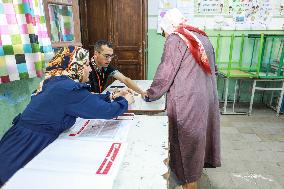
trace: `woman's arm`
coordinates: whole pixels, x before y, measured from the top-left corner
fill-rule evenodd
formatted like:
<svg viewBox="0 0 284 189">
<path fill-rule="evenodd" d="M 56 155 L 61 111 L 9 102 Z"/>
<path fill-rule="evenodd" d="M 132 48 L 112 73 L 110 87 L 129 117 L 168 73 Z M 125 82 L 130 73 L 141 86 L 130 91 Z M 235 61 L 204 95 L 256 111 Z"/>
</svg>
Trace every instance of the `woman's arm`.
<svg viewBox="0 0 284 189">
<path fill-rule="evenodd" d="M 96 94 L 92 94 L 86 90 L 80 90 L 80 93 L 78 90 L 76 96 L 81 97 L 85 97 L 80 100 L 81 101 L 75 100 L 78 102 L 74 103 L 70 103 L 70 104 L 66 106 L 65 112 L 70 115 L 87 119 L 110 119 L 118 116 L 122 114 L 128 110 L 128 102 L 125 98 L 120 96 L 120 97 L 115 98 L 112 102 L 110 102 L 107 95 Z"/>
<path fill-rule="evenodd" d="M 150 88 L 147 91 L 147 96 L 148 96 L 150 100 L 154 100 L 158 99 L 168 91 L 172 83 L 180 65 L 180 62 L 185 51 L 180 49 L 180 40 L 178 36 L 174 34 L 168 37 L 166 42 L 161 60 L 161 62 L 158 67 L 156 72 L 152 83 Z"/>
</svg>

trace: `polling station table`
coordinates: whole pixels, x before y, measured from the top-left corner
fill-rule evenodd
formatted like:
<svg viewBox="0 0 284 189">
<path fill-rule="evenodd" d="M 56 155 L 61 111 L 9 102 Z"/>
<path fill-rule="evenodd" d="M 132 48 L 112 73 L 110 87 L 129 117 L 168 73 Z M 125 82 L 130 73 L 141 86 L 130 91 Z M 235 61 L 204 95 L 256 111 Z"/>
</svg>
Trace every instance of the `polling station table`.
<svg viewBox="0 0 284 189">
<path fill-rule="evenodd" d="M 153 116 L 126 114 L 112 120 L 87 120 L 79 118 L 71 129 L 61 134 L 59 138 L 46 148 L 23 168 L 18 171 L 1 189 L 29 189 L 33 188 L 48 189 L 60 188 L 61 189 L 120 189 L 133 188 L 162 189 L 166 188 L 166 182 L 161 175 L 167 171 L 167 167 L 163 164 L 163 160 L 168 157 L 168 141 L 167 143 L 168 120 L 166 116 Z"/>
<path fill-rule="evenodd" d="M 165 110 L 165 96 L 163 96 L 159 99 L 150 103 L 145 101 L 146 100 L 142 99 L 140 94 L 134 94 L 134 98 L 135 102 L 129 106 L 129 112 L 140 113 L 138 114 L 149 113 L 155 113 L 164 112 Z M 125 87 L 125 84 L 117 80 L 116 80 L 104 90 L 104 92 L 109 91 L 111 92 L 117 89 L 119 90 L 120 89 Z M 142 90 L 146 91 L 150 86 L 152 82 L 152 80 L 133 80 Z"/>
</svg>

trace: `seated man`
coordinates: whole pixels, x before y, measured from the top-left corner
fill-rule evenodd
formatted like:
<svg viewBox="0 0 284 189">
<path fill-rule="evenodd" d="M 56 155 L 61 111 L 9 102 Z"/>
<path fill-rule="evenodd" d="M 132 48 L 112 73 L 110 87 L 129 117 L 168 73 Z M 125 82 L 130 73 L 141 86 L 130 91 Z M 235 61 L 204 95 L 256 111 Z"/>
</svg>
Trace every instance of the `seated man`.
<svg viewBox="0 0 284 189">
<path fill-rule="evenodd" d="M 100 93 L 105 89 L 108 77 L 111 76 L 118 80 L 122 82 L 129 88 L 140 94 L 144 94 L 144 91 L 140 89 L 134 81 L 124 75 L 116 69 L 110 65 L 110 63 L 114 56 L 113 51 L 113 47 L 111 43 L 105 40 L 100 40 L 95 43 L 94 50 L 94 54 L 92 58 L 91 59 L 91 63 L 90 63 L 92 70 L 89 77 L 89 82 L 88 82 L 91 86 L 91 92 Z"/>
</svg>

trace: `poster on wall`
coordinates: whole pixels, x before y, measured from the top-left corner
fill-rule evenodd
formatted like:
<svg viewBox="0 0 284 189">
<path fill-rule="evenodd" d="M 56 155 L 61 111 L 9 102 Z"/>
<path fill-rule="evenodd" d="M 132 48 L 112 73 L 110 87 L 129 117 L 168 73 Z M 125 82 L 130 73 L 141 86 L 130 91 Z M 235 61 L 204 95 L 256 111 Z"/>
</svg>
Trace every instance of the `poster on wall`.
<svg viewBox="0 0 284 189">
<path fill-rule="evenodd" d="M 207 15 L 219 15 L 232 16 L 237 13 L 240 12 L 246 13 L 248 16 L 255 17 L 259 13 L 262 17 L 268 11 L 270 16 L 277 17 L 284 17 L 284 0 L 194 0 L 194 14 L 202 16 Z"/>
<path fill-rule="evenodd" d="M 270 4 L 272 9 L 273 15 L 275 17 L 284 17 L 284 0 L 270 0 Z"/>
<path fill-rule="evenodd" d="M 194 5 L 195 5 L 194 10 L 195 15 L 223 15 L 227 14 L 227 9 L 226 9 L 228 2 L 228 0 L 195 0 Z"/>
<path fill-rule="evenodd" d="M 233 30 L 283 30 L 284 26 L 284 21 L 282 21 L 284 17 L 284 0 L 159 0 L 158 19 L 158 26 L 157 30 L 160 34 L 161 31 L 159 23 L 162 17 L 168 9 L 174 8 L 178 8 L 184 15 L 188 19 L 189 23 L 201 29 Z"/>
<path fill-rule="evenodd" d="M 236 24 L 236 29 L 266 29 L 268 24 L 271 19 L 273 15 L 273 12 L 272 7 L 270 3 L 270 0 L 229 0 L 229 15 L 233 15 L 233 19 Z"/>
<path fill-rule="evenodd" d="M 159 0 L 159 9 L 169 9 L 177 7 L 176 6 L 176 0 Z"/>
<path fill-rule="evenodd" d="M 186 8 L 191 8 L 192 4 L 193 4 L 193 0 L 177 0 L 177 8 L 180 9 L 184 9 L 182 8 L 188 9 Z"/>
<path fill-rule="evenodd" d="M 194 15 L 194 0 L 177 0 L 177 7 L 180 11 L 181 10 L 182 13 L 190 15 Z"/>
<path fill-rule="evenodd" d="M 195 0 L 194 9 L 195 16 L 213 16 L 215 24 L 209 22 L 206 24 L 206 28 L 219 29 L 225 29 L 248 30 L 267 30 L 271 26 L 271 22 L 274 17 L 284 17 L 284 0 Z M 231 18 L 233 22 L 229 21 L 224 18 Z M 207 25 L 210 23 L 211 26 Z"/>
</svg>

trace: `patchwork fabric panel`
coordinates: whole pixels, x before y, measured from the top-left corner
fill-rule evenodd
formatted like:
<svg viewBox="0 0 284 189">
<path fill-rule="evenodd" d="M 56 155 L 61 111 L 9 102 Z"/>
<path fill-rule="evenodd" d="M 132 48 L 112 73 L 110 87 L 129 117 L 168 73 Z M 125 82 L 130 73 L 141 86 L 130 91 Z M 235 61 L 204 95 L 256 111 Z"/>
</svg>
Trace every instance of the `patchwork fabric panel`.
<svg viewBox="0 0 284 189">
<path fill-rule="evenodd" d="M 53 56 L 53 51 L 47 31 L 42 0 L 0 0 L 0 84 L 22 79 L 27 78 L 39 77 L 43 76 L 45 65 Z"/>
<path fill-rule="evenodd" d="M 73 41 L 74 39 L 74 28 L 73 21 L 72 6 L 64 5 L 49 4 L 48 6 L 50 18 L 51 30 L 51 37 L 52 41 L 56 42 L 63 41 Z"/>
</svg>

